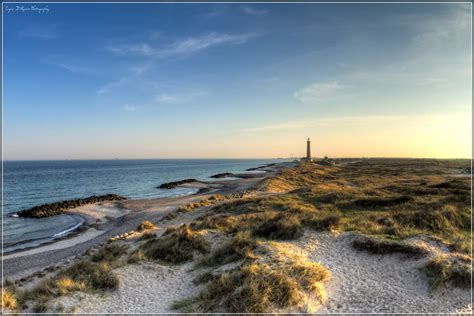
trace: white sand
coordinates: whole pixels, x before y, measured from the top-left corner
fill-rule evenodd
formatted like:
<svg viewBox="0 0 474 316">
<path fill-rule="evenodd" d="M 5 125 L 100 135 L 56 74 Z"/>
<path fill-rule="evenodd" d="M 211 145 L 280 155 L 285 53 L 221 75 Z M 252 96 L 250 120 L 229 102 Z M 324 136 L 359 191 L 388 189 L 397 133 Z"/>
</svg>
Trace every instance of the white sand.
<svg viewBox="0 0 474 316">
<path fill-rule="evenodd" d="M 428 258 L 410 259 L 405 258 L 401 255 L 374 255 L 354 250 L 349 243 L 356 237 L 352 233 L 347 233 L 336 236 L 329 233 L 308 233 L 300 240 L 292 243 L 307 251 L 310 260 L 321 263 L 331 271 L 332 279 L 325 287 L 328 293 L 328 301 L 316 312 L 321 313 L 363 313 L 376 312 L 395 313 L 412 313 L 416 312 L 437 313 L 472 312 L 470 291 L 457 288 L 444 288 L 433 293 L 429 291 L 426 276 L 417 269 L 425 264 Z"/>
<path fill-rule="evenodd" d="M 84 216 L 87 218 L 90 224 L 96 223 L 98 219 L 102 223 L 106 222 L 108 218 L 118 218 L 125 215 L 131 211 L 125 208 L 116 207 L 113 202 L 101 202 L 99 203 L 85 205 L 71 210 L 67 213 L 78 214 Z"/>
<path fill-rule="evenodd" d="M 290 251 L 306 256 L 311 260 L 322 264 L 331 271 L 331 281 L 325 284 L 328 298 L 322 306 L 317 300 L 307 302 L 304 312 L 317 313 L 447 313 L 461 312 L 468 313 L 472 311 L 470 291 L 457 288 L 444 288 L 433 293 L 429 291 L 427 279 L 419 269 L 427 262 L 429 256 L 413 259 L 408 259 L 402 255 L 374 255 L 354 250 L 349 243 L 358 236 L 350 233 L 345 233 L 338 236 L 330 233 L 316 233 L 308 230 L 304 237 L 296 241 L 285 243 Z M 72 306 L 76 306 L 75 313 L 163 313 L 172 312 L 170 306 L 174 301 L 192 296 L 200 290 L 191 282 L 200 271 L 189 272 L 193 263 L 175 267 L 162 266 L 154 263 L 143 263 L 123 267 L 115 270 L 120 280 L 119 290 L 102 297 L 96 295 L 80 293 L 58 299 L 69 311 Z M 421 243 L 434 254 L 446 250 L 434 243 L 427 243 L 419 240 L 412 240 Z"/>
<path fill-rule="evenodd" d="M 120 285 L 118 290 L 103 296 L 81 293 L 77 293 L 71 296 L 59 298 L 55 303 L 60 303 L 65 307 L 65 311 L 69 311 L 74 306 L 74 313 L 156 313 L 177 312 L 170 309 L 174 301 L 195 295 L 198 288 L 191 282 L 196 276 L 198 272 L 190 272 L 191 263 L 180 266 L 174 266 L 170 267 L 148 262 L 147 263 L 135 264 L 130 265 L 114 270 L 120 280 Z"/>
</svg>

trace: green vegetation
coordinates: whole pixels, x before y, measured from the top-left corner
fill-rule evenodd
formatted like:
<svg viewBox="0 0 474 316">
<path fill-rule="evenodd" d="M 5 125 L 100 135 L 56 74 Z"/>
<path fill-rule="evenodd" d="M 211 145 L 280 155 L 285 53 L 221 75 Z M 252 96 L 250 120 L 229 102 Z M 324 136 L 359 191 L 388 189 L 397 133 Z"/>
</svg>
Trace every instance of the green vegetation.
<svg viewBox="0 0 474 316">
<path fill-rule="evenodd" d="M 119 265 L 118 259 L 120 259 L 123 255 L 127 253 L 127 248 L 126 246 L 122 246 L 115 244 L 109 244 L 99 249 L 96 253 L 91 256 L 91 261 L 94 262 L 104 262 L 110 265 L 115 267 Z"/>
<path fill-rule="evenodd" d="M 422 269 L 428 277 L 430 281 L 431 288 L 435 289 L 447 283 L 450 283 L 456 287 L 467 288 L 471 288 L 472 276 L 472 260 L 468 257 L 464 256 L 448 255 L 439 255 L 429 261 Z"/>
<path fill-rule="evenodd" d="M 419 247 L 409 244 L 396 241 L 378 239 L 374 238 L 365 238 L 361 239 L 352 241 L 352 247 L 360 251 L 366 251 L 372 254 L 387 254 L 400 253 L 405 254 L 411 256 L 417 256 L 425 254 L 426 252 L 425 250 Z"/>
<path fill-rule="evenodd" d="M 329 271 L 320 265 L 309 261 L 304 257 L 284 255 L 269 245 L 271 249 L 261 250 L 268 253 L 269 258 L 263 257 L 252 257 L 236 268 L 217 275 L 205 274 L 195 281 L 206 283 L 205 289 L 195 297 L 180 301 L 175 304 L 173 308 L 188 311 L 197 309 L 206 312 L 216 312 L 221 311 L 247 313 L 267 312 L 275 308 L 281 308 L 299 306 L 303 305 L 306 299 L 305 293 L 311 293 L 323 301 L 326 297 L 325 291 L 322 282 L 327 281 L 330 277 Z M 241 252 L 247 252 L 251 248 L 258 247 L 254 243 L 251 247 L 247 244 L 250 240 L 250 236 L 240 236 L 239 241 L 245 241 L 246 246 L 239 248 L 233 248 Z M 223 254 L 221 249 L 214 254 L 214 258 L 219 258 L 218 254 Z M 231 244 L 236 245 L 236 240 Z"/>
<path fill-rule="evenodd" d="M 253 237 L 249 231 L 244 231 L 235 235 L 231 240 L 227 242 L 222 246 L 218 248 L 210 254 L 204 257 L 199 261 L 198 265 L 209 266 L 217 266 L 243 259 L 250 259 L 255 258 L 254 252 L 258 246 L 258 241 Z"/>
<path fill-rule="evenodd" d="M 100 249 L 88 260 L 84 259 L 76 262 L 72 265 L 60 271 L 54 275 L 41 281 L 40 283 L 29 289 L 25 290 L 21 290 L 15 287 L 11 284 L 6 284 L 3 289 L 2 293 L 4 300 L 4 306 L 12 310 L 23 310 L 27 308 L 29 303 L 33 303 L 33 312 L 38 313 L 42 313 L 46 312 L 50 309 L 49 302 L 54 298 L 68 294 L 77 291 L 87 291 L 92 292 L 112 290 L 116 290 L 119 285 L 119 281 L 116 275 L 112 271 L 112 267 L 119 266 L 118 262 L 121 256 L 126 253 L 126 248 L 115 245 L 108 245 Z"/>
<path fill-rule="evenodd" d="M 159 238 L 153 238 L 146 242 L 142 247 L 143 252 L 146 258 L 153 260 L 156 260 L 171 264 L 180 264 L 193 259 L 193 253 L 196 251 L 203 253 L 209 252 L 209 244 L 200 234 L 194 231 L 186 225 L 183 225 L 178 228 L 173 228 L 169 229 Z"/>
</svg>

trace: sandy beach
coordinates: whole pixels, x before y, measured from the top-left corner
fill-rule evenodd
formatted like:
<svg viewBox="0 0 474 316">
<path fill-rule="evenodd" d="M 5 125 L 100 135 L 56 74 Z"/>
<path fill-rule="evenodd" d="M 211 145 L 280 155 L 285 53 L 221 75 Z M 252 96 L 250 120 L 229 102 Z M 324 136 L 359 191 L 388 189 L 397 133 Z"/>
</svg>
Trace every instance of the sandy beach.
<svg viewBox="0 0 474 316">
<path fill-rule="evenodd" d="M 268 312 L 329 313 L 468 313 L 472 313 L 471 294 L 469 290 L 448 284 L 436 290 L 432 289 L 423 269 L 432 260 L 438 256 L 453 256 L 448 246 L 437 238 L 421 235 L 406 239 L 405 243 L 422 254 L 413 256 L 403 253 L 375 254 L 355 249 L 352 243 L 365 239 L 364 235 L 356 232 L 342 232 L 337 230 L 321 231 L 306 228 L 298 239 L 277 241 L 267 240 L 258 240 L 258 251 L 251 258 L 265 264 L 269 262 L 299 262 L 306 265 L 320 265 L 326 269 L 329 277 L 316 287 L 321 290 L 318 294 L 304 292 L 296 305 L 291 307 L 268 307 Z M 282 184 L 281 172 L 287 170 L 291 174 L 294 163 L 284 163 L 265 169 L 265 173 L 254 173 L 238 178 L 224 179 L 207 183 L 190 183 L 182 185 L 199 189 L 200 193 L 189 196 L 148 200 L 133 200 L 100 203 L 84 206 L 73 211 L 87 219 L 87 228 L 72 237 L 40 247 L 10 254 L 4 257 L 4 274 L 21 288 L 32 288 L 57 272 L 99 251 L 105 244 L 125 247 L 130 255 L 146 245 L 145 232 L 136 229 L 145 219 L 157 224 L 151 231 L 162 238 L 166 238 L 168 230 L 184 224 L 192 226 L 213 214 L 214 209 L 228 205 L 239 205 L 272 197 L 276 199 L 292 190 L 288 183 Z M 247 259 L 242 259 L 211 268 L 207 268 L 196 264 L 207 257 L 203 254 L 195 254 L 195 260 L 181 264 L 168 264 L 160 261 L 142 260 L 127 263 L 123 262 L 113 270 L 119 284 L 116 290 L 101 293 L 78 291 L 52 299 L 48 304 L 50 309 L 76 313 L 176 313 L 176 303 L 188 298 L 197 297 L 206 291 L 206 284 L 195 281 L 207 273 L 217 276 L 239 270 Z M 211 254 L 233 239 L 216 229 L 203 229 L 197 234 L 211 246 Z M 364 163 L 359 160 L 341 162 L 339 168 L 351 171 L 352 165 Z M 349 187 L 346 182 L 335 181 L 344 188 L 357 188 L 356 182 Z M 192 205 L 192 210 L 179 211 L 183 205 Z M 201 311 L 195 306 L 181 311 Z M 234 195 L 249 190 L 250 195 Z M 337 169 L 330 166 L 324 168 L 330 172 Z M 326 181 L 322 172 L 318 181 Z M 227 194 L 228 198 L 214 198 Z M 309 205 L 301 205 L 306 210 Z"/>
</svg>

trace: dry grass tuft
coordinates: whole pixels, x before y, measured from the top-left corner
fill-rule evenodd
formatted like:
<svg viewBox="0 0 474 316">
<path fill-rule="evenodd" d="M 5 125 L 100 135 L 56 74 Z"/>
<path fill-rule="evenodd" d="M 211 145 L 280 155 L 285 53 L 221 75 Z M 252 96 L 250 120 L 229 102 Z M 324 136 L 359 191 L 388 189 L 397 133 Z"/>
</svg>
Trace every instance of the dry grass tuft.
<svg viewBox="0 0 474 316">
<path fill-rule="evenodd" d="M 118 261 L 123 255 L 127 253 L 127 247 L 122 245 L 122 246 L 115 244 L 110 244 L 101 248 L 91 257 L 91 261 L 96 262 L 106 262 L 110 265 L 114 266 L 115 267 L 119 265 Z"/>
<path fill-rule="evenodd" d="M 253 234 L 259 237 L 270 239 L 289 240 L 298 238 L 303 235 L 303 227 L 300 220 L 297 216 L 280 213 L 268 221 L 266 221 L 257 226 L 253 230 Z"/>
<path fill-rule="evenodd" d="M 142 249 L 138 249 L 131 253 L 127 260 L 127 263 L 136 263 L 142 261 L 146 259 L 145 255 Z"/>
<path fill-rule="evenodd" d="M 306 293 L 312 293 L 323 301 L 326 296 L 322 282 L 329 280 L 330 273 L 321 265 L 309 261 L 305 258 L 296 256 L 275 255 L 268 252 L 272 258 L 265 261 L 263 257 L 255 261 L 244 261 L 238 268 L 216 275 L 205 273 L 196 282 L 207 282 L 205 289 L 196 297 L 178 302 L 174 307 L 188 311 L 197 309 L 206 312 L 218 312 L 222 311 L 240 313 L 265 313 L 280 308 L 303 306 L 306 299 Z M 248 236 L 240 239 L 248 240 Z"/>
<path fill-rule="evenodd" d="M 198 233 L 194 231 L 186 225 L 184 224 L 177 229 L 169 229 L 159 238 L 150 240 L 142 246 L 145 256 L 150 259 L 163 261 L 172 264 L 179 264 L 191 260 L 195 251 L 198 251 L 204 253 L 208 252 L 210 247 L 207 241 Z"/>
<path fill-rule="evenodd" d="M 70 292 L 78 291 L 82 291 L 86 289 L 86 285 L 85 282 L 81 281 L 75 281 L 70 277 L 65 276 L 58 279 L 58 280 L 54 281 L 55 285 L 55 286 L 61 295 L 64 295 L 69 293 Z"/>
<path fill-rule="evenodd" d="M 83 260 L 74 264 L 62 272 L 58 276 L 59 278 L 68 277 L 76 282 L 85 284 L 86 288 L 92 290 L 114 290 L 118 288 L 119 280 L 111 270 L 111 266 L 105 261 L 97 263 Z"/>
<path fill-rule="evenodd" d="M 364 238 L 360 240 L 355 240 L 351 243 L 352 247 L 360 251 L 366 251 L 372 254 L 389 254 L 400 253 L 405 254 L 411 256 L 417 256 L 425 254 L 427 252 L 421 248 L 414 245 L 403 243 L 397 241 L 385 240 L 374 238 Z"/>
<path fill-rule="evenodd" d="M 432 289 L 435 289 L 444 285 L 450 283 L 454 286 L 462 288 L 470 288 L 472 280 L 472 263 L 471 259 L 464 256 L 444 255 L 438 255 L 429 261 L 422 269 L 428 277 Z"/>
<path fill-rule="evenodd" d="M 14 290 L 7 288 L 2 288 L 2 309 L 5 308 L 11 310 L 9 311 L 14 311 L 16 310 L 18 306 L 16 294 Z"/>
<path fill-rule="evenodd" d="M 153 223 L 149 221 L 146 220 L 141 223 L 140 224 L 137 228 L 138 233 L 139 232 L 142 232 L 147 230 L 151 230 L 156 228 L 156 225 Z"/>
<path fill-rule="evenodd" d="M 252 259 L 256 258 L 255 251 L 258 246 L 258 241 L 253 237 L 249 231 L 245 231 L 237 234 L 228 242 L 208 255 L 203 257 L 198 263 L 198 265 L 207 266 L 217 266 L 244 259 Z"/>
</svg>

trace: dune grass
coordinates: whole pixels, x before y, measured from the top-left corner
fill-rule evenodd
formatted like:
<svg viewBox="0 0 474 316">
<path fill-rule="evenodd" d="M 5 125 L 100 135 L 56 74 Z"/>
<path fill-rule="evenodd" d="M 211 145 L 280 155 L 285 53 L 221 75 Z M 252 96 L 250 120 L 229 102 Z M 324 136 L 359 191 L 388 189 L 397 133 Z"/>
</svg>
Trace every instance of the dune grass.
<svg viewBox="0 0 474 316">
<path fill-rule="evenodd" d="M 76 291 L 97 292 L 113 290 L 117 289 L 119 285 L 119 281 L 116 275 L 112 271 L 113 267 L 119 266 L 118 261 L 120 257 L 126 253 L 126 248 L 111 244 L 100 249 L 89 259 L 84 259 L 77 261 L 72 265 L 61 270 L 56 274 L 41 281 L 30 289 L 24 290 L 20 290 L 11 286 L 7 287 L 3 294 L 11 309 L 24 310 L 32 303 L 32 311 L 36 313 L 43 313 L 51 310 L 50 301 L 53 299 Z"/>
<path fill-rule="evenodd" d="M 447 244 L 451 244 L 453 250 L 470 254 L 470 231 L 471 225 L 470 194 L 471 190 L 469 177 L 452 178 L 451 174 L 459 172 L 471 164 L 468 160 L 398 159 L 366 159 L 347 165 L 325 166 L 309 163 L 301 163 L 297 167 L 284 170 L 273 178 L 264 180 L 259 186 L 264 189 L 270 189 L 275 192 L 286 192 L 290 187 L 291 191 L 282 195 L 282 199 L 304 207 L 306 216 L 298 215 L 304 225 L 317 229 L 336 229 L 342 231 L 354 231 L 366 234 L 398 239 L 424 234 L 435 236 L 443 239 Z M 267 211 L 282 211 L 269 199 L 256 201 L 253 209 L 248 200 L 244 208 L 250 210 L 267 205 Z"/>
<path fill-rule="evenodd" d="M 127 253 L 127 246 L 115 244 L 109 244 L 99 249 L 99 250 L 91 256 L 91 262 L 104 262 L 114 267 L 116 267 L 120 265 L 119 259 Z"/>
<path fill-rule="evenodd" d="M 282 255 L 276 250 L 271 251 L 258 244 L 247 245 L 252 240 L 250 234 L 246 233 L 227 245 L 226 250 L 217 250 L 213 258 L 216 259 L 226 257 L 233 249 L 242 254 L 240 258 L 246 259 L 234 269 L 217 274 L 208 273 L 203 275 L 195 281 L 205 283 L 205 288 L 196 296 L 175 303 L 174 308 L 183 311 L 198 310 L 208 312 L 262 313 L 281 308 L 292 307 L 301 307 L 307 299 L 307 293 L 311 293 L 322 301 L 326 298 L 323 283 L 331 277 L 329 271 L 317 263 L 312 262 L 303 257 Z M 262 248 L 259 252 L 267 255 L 258 257 L 254 255 L 245 258 L 245 254 L 257 248 Z M 212 263 L 225 264 L 228 260 L 214 261 Z M 242 247 L 236 247 L 237 241 L 245 245 Z"/>
<path fill-rule="evenodd" d="M 10 287 L 2 287 L 2 308 L 5 308 L 11 311 L 15 311 L 17 309 L 18 305 L 15 290 Z"/>
<path fill-rule="evenodd" d="M 244 231 L 239 233 L 238 233 L 229 241 L 225 243 L 220 247 L 215 250 L 211 253 L 201 258 L 197 265 L 206 266 L 217 266 L 244 259 L 252 259 L 256 257 L 254 252 L 258 246 L 258 242 L 252 235 L 249 231 Z"/>
<path fill-rule="evenodd" d="M 472 276 L 472 262 L 471 258 L 461 256 L 449 255 L 445 254 L 443 255 L 439 255 L 431 259 L 422 269 L 428 277 L 430 283 L 431 289 L 435 290 L 440 287 L 449 283 L 456 287 L 467 288 L 471 288 Z"/>
<path fill-rule="evenodd" d="M 363 238 L 355 240 L 351 243 L 352 247 L 360 251 L 365 251 L 372 254 L 392 254 L 397 253 L 404 254 L 410 256 L 419 256 L 425 254 L 426 252 L 425 250 L 417 246 L 397 241 L 380 239 L 378 238 Z"/>
<path fill-rule="evenodd" d="M 139 224 L 138 228 L 137 226 L 137 231 L 139 232 L 143 232 L 148 230 L 152 230 L 156 228 L 156 225 L 150 221 L 146 220 Z"/>
<path fill-rule="evenodd" d="M 180 264 L 193 259 L 193 253 L 197 251 L 198 252 L 205 253 L 209 251 L 209 245 L 205 238 L 186 225 L 183 225 L 178 228 L 173 228 L 169 229 L 159 238 L 153 238 L 148 241 L 141 247 L 145 257 L 152 260 L 157 260 L 169 264 Z"/>
</svg>

